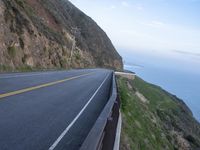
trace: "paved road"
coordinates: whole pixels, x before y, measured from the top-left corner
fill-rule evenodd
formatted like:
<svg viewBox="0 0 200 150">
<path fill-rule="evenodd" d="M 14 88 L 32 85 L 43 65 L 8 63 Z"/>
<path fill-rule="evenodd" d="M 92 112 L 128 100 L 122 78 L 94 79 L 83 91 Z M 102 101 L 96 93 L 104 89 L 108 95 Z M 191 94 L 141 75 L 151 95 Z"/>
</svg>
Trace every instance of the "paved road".
<svg viewBox="0 0 200 150">
<path fill-rule="evenodd" d="M 0 74 L 0 149 L 5 150 L 78 150 L 81 145 L 106 103 L 109 97 L 111 84 L 112 75 L 110 70 L 95 69 L 89 70 L 79 70 L 51 72 L 18 73 L 10 74 Z"/>
</svg>

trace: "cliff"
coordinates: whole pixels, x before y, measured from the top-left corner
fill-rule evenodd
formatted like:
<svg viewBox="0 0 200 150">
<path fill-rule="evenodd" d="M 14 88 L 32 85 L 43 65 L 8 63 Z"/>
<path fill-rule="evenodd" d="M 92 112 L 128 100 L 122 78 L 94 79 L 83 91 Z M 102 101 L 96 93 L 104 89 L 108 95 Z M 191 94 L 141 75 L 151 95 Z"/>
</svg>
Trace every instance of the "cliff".
<svg viewBox="0 0 200 150">
<path fill-rule="evenodd" d="M 132 80 L 118 76 L 118 83 L 119 89 L 122 105 L 122 129 L 120 149 L 123 150 L 135 150 L 133 149 L 142 150 L 195 150 L 200 149 L 200 125 L 195 119 L 192 114 L 190 110 L 183 101 L 159 87 L 148 83 L 137 77 L 133 80 Z"/>
<path fill-rule="evenodd" d="M 120 70 L 122 69 L 122 59 L 115 49 L 107 35 L 91 18 L 86 15 L 67 0 L 0 0 L 0 71 L 21 70 L 31 69 L 66 68 L 86 68 L 97 67 L 110 68 Z"/>
</svg>

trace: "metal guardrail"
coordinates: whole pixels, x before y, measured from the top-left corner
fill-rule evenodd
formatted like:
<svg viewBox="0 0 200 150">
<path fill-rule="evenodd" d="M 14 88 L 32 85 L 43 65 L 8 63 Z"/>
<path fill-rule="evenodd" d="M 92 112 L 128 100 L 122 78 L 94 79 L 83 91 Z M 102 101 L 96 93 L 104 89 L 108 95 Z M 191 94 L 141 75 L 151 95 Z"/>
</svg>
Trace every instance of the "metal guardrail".
<svg viewBox="0 0 200 150">
<path fill-rule="evenodd" d="M 100 115 L 95 123 L 93 127 L 90 131 L 88 135 L 82 145 L 80 149 L 81 150 L 113 150 L 114 146 L 116 133 L 119 115 L 120 102 L 117 90 L 115 75 L 114 71 L 113 73 L 112 88 L 111 95 L 108 101 Z"/>
</svg>

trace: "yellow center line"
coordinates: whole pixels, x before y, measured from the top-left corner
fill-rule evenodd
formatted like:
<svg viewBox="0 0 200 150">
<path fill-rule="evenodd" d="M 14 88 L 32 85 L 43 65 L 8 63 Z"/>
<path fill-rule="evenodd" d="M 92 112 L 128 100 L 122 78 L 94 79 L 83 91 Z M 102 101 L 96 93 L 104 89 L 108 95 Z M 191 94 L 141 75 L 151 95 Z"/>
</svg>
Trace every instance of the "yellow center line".
<svg viewBox="0 0 200 150">
<path fill-rule="evenodd" d="M 46 87 L 54 85 L 65 82 L 71 80 L 79 78 L 85 76 L 87 76 L 93 73 L 93 72 L 91 73 L 84 74 L 77 76 L 73 76 L 75 77 L 68 78 L 61 80 L 56 81 L 44 84 L 42 84 L 40 85 L 27 88 L 15 91 L 3 94 L 0 94 L 0 99 L 3 98 L 19 94 L 27 92 L 34 90 L 35 90 Z"/>
</svg>

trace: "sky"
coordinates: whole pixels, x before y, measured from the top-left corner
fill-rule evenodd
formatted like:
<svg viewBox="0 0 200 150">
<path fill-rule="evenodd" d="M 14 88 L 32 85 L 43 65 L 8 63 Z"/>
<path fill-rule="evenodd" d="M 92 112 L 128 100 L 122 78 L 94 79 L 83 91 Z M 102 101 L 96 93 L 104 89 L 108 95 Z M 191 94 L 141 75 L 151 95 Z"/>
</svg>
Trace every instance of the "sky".
<svg viewBox="0 0 200 150">
<path fill-rule="evenodd" d="M 116 48 L 121 55 L 125 57 L 136 52 L 152 53 L 160 55 L 163 57 L 176 57 L 176 59 L 182 59 L 185 61 L 189 61 L 200 62 L 200 0 L 69 0 L 80 9 L 97 22 L 97 23 L 108 35 Z"/>
</svg>

